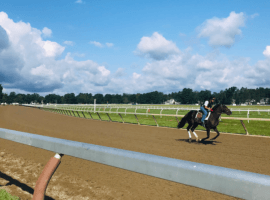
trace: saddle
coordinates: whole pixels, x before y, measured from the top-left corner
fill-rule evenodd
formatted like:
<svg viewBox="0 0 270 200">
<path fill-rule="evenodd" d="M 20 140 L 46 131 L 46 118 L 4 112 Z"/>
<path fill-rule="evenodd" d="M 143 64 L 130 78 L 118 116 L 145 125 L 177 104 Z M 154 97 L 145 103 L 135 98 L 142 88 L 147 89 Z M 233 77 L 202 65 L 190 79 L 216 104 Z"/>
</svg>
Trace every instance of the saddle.
<svg viewBox="0 0 270 200">
<path fill-rule="evenodd" d="M 203 113 L 200 109 L 199 112 L 198 110 L 195 116 L 195 119 L 198 119 L 200 122 L 203 115 Z M 206 116 L 205 120 L 208 120 L 211 114 L 211 112 L 208 112 L 207 116 Z"/>
</svg>

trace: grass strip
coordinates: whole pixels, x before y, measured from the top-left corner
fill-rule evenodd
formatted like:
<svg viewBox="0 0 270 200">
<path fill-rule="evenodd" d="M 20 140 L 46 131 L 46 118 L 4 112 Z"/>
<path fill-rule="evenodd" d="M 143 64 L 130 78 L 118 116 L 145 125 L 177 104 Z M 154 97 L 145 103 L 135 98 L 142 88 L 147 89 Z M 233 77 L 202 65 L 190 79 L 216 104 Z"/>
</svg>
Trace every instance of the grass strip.
<svg viewBox="0 0 270 200">
<path fill-rule="evenodd" d="M 0 199 L 3 200 L 20 200 L 20 198 L 16 196 L 13 196 L 10 194 L 4 189 L 0 189 Z"/>
</svg>

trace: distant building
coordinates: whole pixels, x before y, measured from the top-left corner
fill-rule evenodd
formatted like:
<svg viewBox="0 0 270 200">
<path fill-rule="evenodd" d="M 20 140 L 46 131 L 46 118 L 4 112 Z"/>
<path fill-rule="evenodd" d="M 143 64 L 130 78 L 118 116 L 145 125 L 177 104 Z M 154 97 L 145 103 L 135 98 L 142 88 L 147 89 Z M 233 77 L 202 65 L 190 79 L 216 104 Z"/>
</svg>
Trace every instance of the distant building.
<svg viewBox="0 0 270 200">
<path fill-rule="evenodd" d="M 245 104 L 247 105 L 251 105 L 255 103 L 257 101 L 253 99 L 251 100 L 247 99 L 249 100 L 246 100 Z"/>
<path fill-rule="evenodd" d="M 263 105 L 268 104 L 269 100 L 269 98 L 262 98 L 258 104 L 261 105 Z"/>
<path fill-rule="evenodd" d="M 165 105 L 179 105 L 180 103 L 181 102 L 177 102 L 173 99 L 172 99 L 165 101 Z"/>
</svg>

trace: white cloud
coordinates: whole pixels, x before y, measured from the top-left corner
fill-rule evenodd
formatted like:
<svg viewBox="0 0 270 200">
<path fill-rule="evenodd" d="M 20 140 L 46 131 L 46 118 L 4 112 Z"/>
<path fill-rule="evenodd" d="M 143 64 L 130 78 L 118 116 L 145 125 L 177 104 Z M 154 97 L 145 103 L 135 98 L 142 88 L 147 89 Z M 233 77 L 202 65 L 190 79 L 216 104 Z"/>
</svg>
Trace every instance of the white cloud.
<svg viewBox="0 0 270 200">
<path fill-rule="evenodd" d="M 112 43 L 105 43 L 105 45 L 102 44 L 102 43 L 95 41 L 90 41 L 90 44 L 92 44 L 96 46 L 96 47 L 103 48 L 105 46 L 107 46 L 109 48 L 114 46 L 114 44 Z"/>
<path fill-rule="evenodd" d="M 263 52 L 263 53 L 266 57 L 270 58 L 270 46 L 266 46 L 266 48 Z"/>
<path fill-rule="evenodd" d="M 50 29 L 46 27 L 44 27 L 42 31 L 44 37 L 51 37 L 52 32 L 51 29 Z"/>
<path fill-rule="evenodd" d="M 162 35 L 155 31 L 151 37 L 142 37 L 140 42 L 137 46 L 137 51 L 136 49 L 135 54 L 142 56 L 143 56 L 154 59 L 155 60 L 160 60 L 165 59 L 170 56 L 176 54 L 180 53 L 180 51 L 175 44 L 171 41 L 166 40 Z"/>
<path fill-rule="evenodd" d="M 46 40 L 48 41 L 37 41 L 37 45 L 38 44 L 43 47 L 44 53 L 45 56 L 48 57 L 54 57 L 58 56 L 62 54 L 65 48 L 66 47 L 63 47 L 57 43 L 55 42 L 50 41 Z"/>
<path fill-rule="evenodd" d="M 124 68 L 118 68 L 114 75 L 114 76 L 118 78 L 118 77 L 122 77 L 126 75 L 125 70 Z"/>
<path fill-rule="evenodd" d="M 255 13 L 249 17 L 253 18 L 251 19 L 253 19 L 258 16 L 260 15 L 257 13 Z"/>
<path fill-rule="evenodd" d="M 16 23 L 11 19 L 4 12 L 0 12 L 0 83 L 4 87 L 4 91 L 19 91 L 43 93 L 54 93 L 63 94 L 73 92 L 77 94 L 80 92 L 89 93 L 142 93 L 157 90 L 165 93 L 179 91 L 186 87 L 196 90 L 208 89 L 214 91 L 218 91 L 232 86 L 253 88 L 256 87 L 269 87 L 270 83 L 270 58 L 270 46 L 266 46 L 262 53 L 266 56 L 265 60 L 258 61 L 255 65 L 249 65 L 249 58 L 244 58 L 231 60 L 217 50 L 205 55 L 194 54 L 188 49 L 181 51 L 178 49 L 174 42 L 168 40 L 158 33 L 154 33 L 151 37 L 143 37 L 138 45 L 136 50 L 139 55 L 150 58 L 141 71 L 139 67 L 126 69 L 118 68 L 116 72 L 112 73 L 105 65 L 101 65 L 91 60 L 78 61 L 73 57 L 80 56 L 75 53 L 67 53 L 63 59 L 59 59 L 63 54 L 65 47 L 55 42 L 48 40 L 44 41 L 42 37 L 42 31 L 33 27 L 29 24 L 21 21 Z"/>
<path fill-rule="evenodd" d="M 110 71 L 108 70 L 103 66 L 99 66 L 98 69 L 101 73 L 103 77 L 109 76 L 110 75 Z"/>
<path fill-rule="evenodd" d="M 96 46 L 97 47 L 102 48 L 103 46 L 100 42 L 92 41 L 90 41 L 90 44 L 92 44 Z"/>
<path fill-rule="evenodd" d="M 194 89 L 195 90 L 203 90 L 208 89 L 214 91 L 216 91 L 233 86 L 240 87 L 238 88 L 245 87 L 253 88 L 255 87 L 266 86 L 270 84 L 270 78 L 266 76 L 270 73 L 270 60 L 265 60 L 259 61 L 253 66 L 249 65 L 249 58 L 241 58 L 233 60 L 229 60 L 226 56 L 217 51 L 215 51 L 204 56 L 197 54 L 192 55 L 190 51 L 182 51 L 163 60 L 153 60 L 145 65 L 140 76 L 133 75 L 133 79 L 129 80 L 131 84 L 135 79 L 138 79 L 135 86 L 140 92 L 144 92 L 156 90 L 160 91 L 173 92 L 181 90 L 185 87 Z M 270 48 L 267 46 L 263 54 L 268 57 Z"/>
<path fill-rule="evenodd" d="M 112 43 L 106 43 L 107 47 L 113 47 L 115 45 Z"/>
<path fill-rule="evenodd" d="M 0 28 L 0 51 L 7 48 L 9 45 L 9 39 L 7 34 L 4 28 L 3 29 L 1 25 Z"/>
<path fill-rule="evenodd" d="M 78 0 L 74 2 L 77 3 L 82 4 L 84 2 L 82 0 Z"/>
<path fill-rule="evenodd" d="M 187 35 L 183 33 L 179 33 L 180 38 L 181 37 L 185 37 Z"/>
<path fill-rule="evenodd" d="M 66 45 L 73 46 L 74 44 L 74 42 L 72 41 L 64 41 L 63 43 Z"/>
<path fill-rule="evenodd" d="M 110 81 L 110 71 L 105 66 L 101 66 L 97 63 L 91 60 L 79 61 L 74 60 L 68 52 L 64 59 L 59 59 L 65 49 L 66 48 L 57 43 L 49 40 L 44 41 L 42 37 L 44 32 L 34 28 L 29 23 L 21 22 L 14 22 L 5 12 L 0 12 L 0 84 L 2 84 L 6 91 L 12 90 L 30 92 L 36 92 L 41 93 L 48 92 L 61 91 L 64 93 L 77 91 L 81 91 L 82 87 L 87 92 L 96 92 L 98 87 L 106 86 Z M 84 54 L 78 54 L 74 53 L 73 56 L 84 56 Z M 72 44 L 68 42 L 67 44 Z"/>
<path fill-rule="evenodd" d="M 83 53 L 79 54 L 81 53 L 74 53 L 74 56 L 81 57 L 85 57 L 85 54 Z"/>
<path fill-rule="evenodd" d="M 32 68 L 30 72 L 31 72 L 32 75 L 43 76 L 53 76 L 54 74 L 52 70 L 51 69 L 47 69 L 45 65 L 44 64 L 40 66 L 35 68 Z"/>
<path fill-rule="evenodd" d="M 245 25 L 245 21 L 246 17 L 245 16 L 242 12 L 238 14 L 234 12 L 231 12 L 229 16 L 227 18 L 223 18 L 221 19 L 216 17 L 207 20 L 198 28 L 200 33 L 199 33 L 198 37 L 202 37 L 209 38 L 209 45 L 214 46 L 223 46 L 230 47 L 235 43 L 235 39 L 237 35 L 241 35 L 242 33 L 240 27 L 243 27 Z"/>
<path fill-rule="evenodd" d="M 133 74 L 133 78 L 136 79 L 140 78 L 141 76 L 142 75 L 134 72 Z"/>
</svg>

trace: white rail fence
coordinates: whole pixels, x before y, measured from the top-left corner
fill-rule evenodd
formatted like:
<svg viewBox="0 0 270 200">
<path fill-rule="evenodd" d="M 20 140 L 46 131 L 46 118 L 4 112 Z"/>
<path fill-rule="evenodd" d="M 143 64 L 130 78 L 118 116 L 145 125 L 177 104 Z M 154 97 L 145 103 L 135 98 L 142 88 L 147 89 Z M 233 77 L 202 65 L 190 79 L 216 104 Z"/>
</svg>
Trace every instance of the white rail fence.
<svg viewBox="0 0 270 200">
<path fill-rule="evenodd" d="M 97 105 L 92 104 L 86 105 L 75 104 L 77 105 L 71 104 L 66 104 L 45 105 L 38 105 L 22 104 L 25 106 L 39 107 L 46 108 L 51 108 L 66 109 L 78 111 L 89 111 L 93 112 L 109 109 L 110 114 L 112 109 L 116 109 L 116 113 L 120 109 L 125 109 L 125 114 L 128 109 L 135 109 L 135 114 L 138 109 L 142 110 L 142 109 L 146 110 L 146 114 L 149 110 L 160 110 L 160 115 L 164 111 L 175 111 L 176 115 L 177 115 L 179 111 L 200 110 L 198 107 L 172 107 L 152 106 L 131 106 L 133 105 L 128 106 L 124 105 L 122 106 L 116 105 L 118 106 L 106 105 L 102 105 L 96 104 Z M 231 109 L 233 108 L 229 109 L 233 112 L 239 112 L 239 114 L 242 112 L 247 112 L 247 118 L 249 118 L 251 112 L 257 112 L 259 116 L 261 112 L 267 112 L 270 117 L 270 109 L 242 109 Z"/>
<path fill-rule="evenodd" d="M 137 108 L 135 108 L 135 112 L 127 112 L 127 109 L 131 109 L 129 108 L 124 108 L 126 112 L 118 112 L 119 108 L 124 109 L 120 107 L 116 108 L 116 112 L 111 111 L 112 108 L 105 107 L 101 106 L 97 107 L 73 106 L 64 106 L 66 107 L 58 106 L 53 106 L 45 107 L 41 105 L 30 105 L 26 104 L 23 106 L 28 106 L 36 108 L 45 109 L 50 109 L 61 113 L 62 114 L 68 115 L 75 116 L 75 112 L 77 112 L 77 115 L 80 116 L 79 112 L 81 112 L 84 117 L 85 118 L 86 118 L 84 114 L 84 113 L 88 113 L 90 116 L 92 120 L 93 118 L 90 112 L 93 112 L 98 115 L 99 119 L 102 120 L 100 114 L 103 113 L 107 115 L 110 121 L 112 121 L 109 114 L 116 114 L 120 116 L 124 124 L 124 120 L 121 114 L 130 115 L 134 115 L 136 119 L 138 124 L 140 125 L 137 115 L 144 115 L 148 116 L 149 115 L 153 117 L 153 119 L 158 127 L 159 127 L 158 123 L 155 117 L 160 116 L 158 117 L 162 118 L 162 116 L 171 117 L 175 117 L 178 123 L 179 121 L 178 117 L 182 117 L 185 115 L 177 115 L 180 110 L 180 108 L 177 109 L 175 115 L 169 114 L 161 114 L 163 110 L 161 108 L 160 114 L 147 113 L 150 111 L 149 108 L 146 108 L 146 112 L 144 113 L 138 113 L 136 112 Z M 248 118 L 238 117 L 222 117 L 222 119 L 236 120 L 240 120 L 241 123 L 246 133 L 246 135 L 249 135 L 248 131 L 243 121 L 245 120 L 249 122 L 250 121 L 269 121 L 270 123 L 270 118 L 249 118 L 249 111 L 247 117 Z M 107 112 L 106 109 L 110 109 Z M 184 108 L 186 109 L 184 110 L 190 110 L 188 109 Z M 220 119 L 221 121 L 221 116 Z"/>
<path fill-rule="evenodd" d="M 147 154 L 119 149 L 90 144 L 33 134 L 5 129 L 0 128 L 0 138 L 55 152 L 107 165 L 159 178 L 200 188 L 227 195 L 250 200 L 265 200 L 269 199 L 270 193 L 270 176 L 254 173 L 232 169 L 210 165 L 170 158 Z"/>
</svg>

